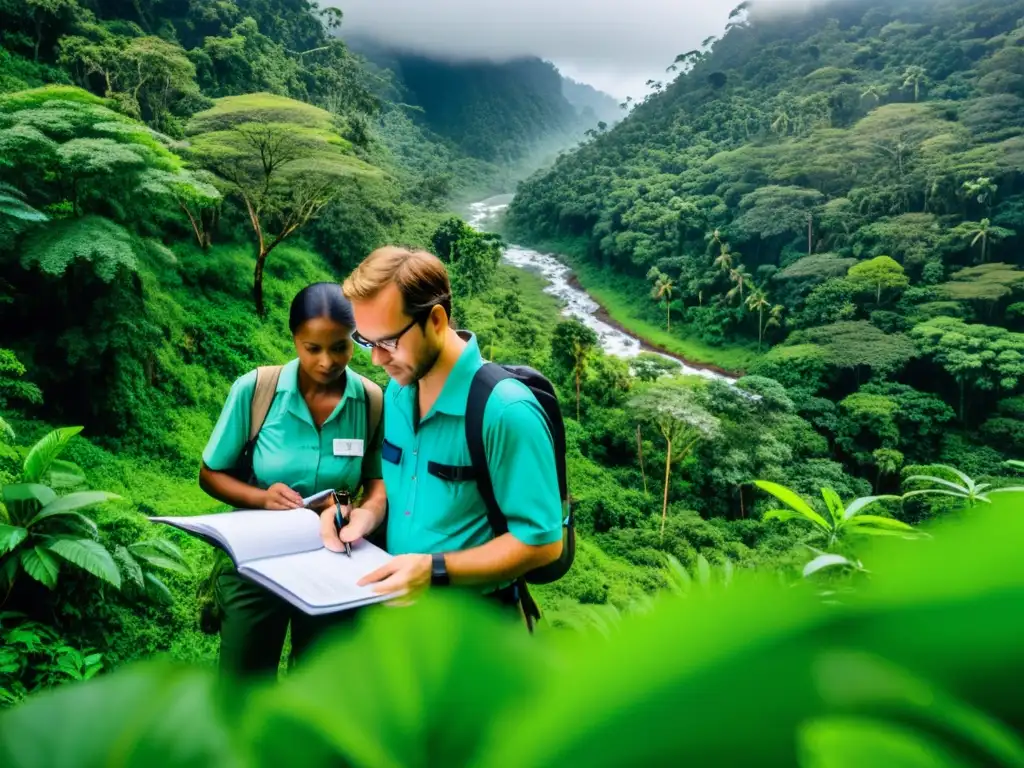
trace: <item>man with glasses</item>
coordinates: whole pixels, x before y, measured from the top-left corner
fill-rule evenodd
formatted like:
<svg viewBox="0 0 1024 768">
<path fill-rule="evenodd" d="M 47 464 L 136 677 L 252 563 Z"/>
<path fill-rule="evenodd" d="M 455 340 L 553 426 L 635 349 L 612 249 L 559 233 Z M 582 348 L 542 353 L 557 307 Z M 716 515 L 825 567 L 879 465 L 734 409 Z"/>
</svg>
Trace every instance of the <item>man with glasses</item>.
<svg viewBox="0 0 1024 768">
<path fill-rule="evenodd" d="M 483 419 L 484 441 L 494 494 L 508 522 L 508 532 L 495 537 L 482 497 L 467 470 L 471 464 L 465 433 L 467 399 L 474 374 L 484 363 L 474 334 L 451 329 L 451 285 L 443 263 L 430 253 L 388 246 L 372 252 L 346 280 L 342 289 L 352 304 L 356 321 L 355 342 L 372 350 L 372 360 L 392 377 L 384 397 L 382 472 L 387 494 L 387 550 L 397 557 L 361 580 L 383 594 L 406 590 L 412 595 L 431 585 L 454 585 L 490 594 L 508 605 L 517 605 L 513 582 L 524 573 L 557 560 L 562 550 L 562 508 L 551 434 L 543 410 L 530 390 L 514 378 L 498 382 L 487 402 Z M 340 533 L 342 541 L 353 541 L 374 531 L 383 521 L 383 514 L 360 508 Z"/>
</svg>

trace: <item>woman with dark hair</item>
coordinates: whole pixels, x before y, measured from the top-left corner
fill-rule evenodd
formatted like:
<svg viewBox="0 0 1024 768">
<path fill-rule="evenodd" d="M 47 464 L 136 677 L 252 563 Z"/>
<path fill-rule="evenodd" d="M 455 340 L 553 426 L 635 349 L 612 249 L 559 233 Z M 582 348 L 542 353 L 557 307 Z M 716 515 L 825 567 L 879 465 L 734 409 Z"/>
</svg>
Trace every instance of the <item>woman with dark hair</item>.
<svg viewBox="0 0 1024 768">
<path fill-rule="evenodd" d="M 353 353 L 352 335 L 355 325 L 351 306 L 337 283 L 315 283 L 300 291 L 291 304 L 289 322 L 297 357 L 281 367 L 250 371 L 233 383 L 217 423 L 203 453 L 199 483 L 208 494 L 236 508 L 282 510 L 304 507 L 303 499 L 325 489 L 348 490 L 358 509 L 382 516 L 387 501 L 381 475 L 380 387 L 347 368 Z M 352 610 L 321 618 L 307 616 L 264 588 L 239 576 L 225 555 L 215 568 L 215 599 L 221 615 L 220 669 L 228 674 L 274 673 L 278 667 L 289 621 L 293 652 L 299 656 L 325 626 L 353 618 Z M 319 509 L 324 545 L 338 552 L 344 547 L 334 527 L 334 505 L 330 499 Z M 264 419 L 254 442 L 249 442 L 254 399 L 263 405 Z"/>
</svg>

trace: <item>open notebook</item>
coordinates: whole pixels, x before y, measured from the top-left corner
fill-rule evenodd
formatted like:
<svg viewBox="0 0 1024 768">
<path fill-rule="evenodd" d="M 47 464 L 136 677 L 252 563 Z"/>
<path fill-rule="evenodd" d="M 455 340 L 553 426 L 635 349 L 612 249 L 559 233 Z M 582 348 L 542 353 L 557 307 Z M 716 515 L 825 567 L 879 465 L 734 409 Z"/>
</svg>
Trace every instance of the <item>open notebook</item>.
<svg viewBox="0 0 1024 768">
<path fill-rule="evenodd" d="M 399 595 L 377 595 L 370 586 L 360 587 L 355 583 L 365 575 L 389 561 L 392 556 L 364 539 L 352 544 L 351 557 L 325 549 L 320 536 L 320 525 L 317 513 L 307 508 L 291 510 L 244 510 L 197 516 L 166 517 L 154 516 L 150 520 L 179 528 L 225 550 L 233 560 L 239 574 L 263 586 L 310 615 L 328 614 L 384 601 Z M 307 507 L 323 498 L 329 491 L 303 499 Z"/>
</svg>

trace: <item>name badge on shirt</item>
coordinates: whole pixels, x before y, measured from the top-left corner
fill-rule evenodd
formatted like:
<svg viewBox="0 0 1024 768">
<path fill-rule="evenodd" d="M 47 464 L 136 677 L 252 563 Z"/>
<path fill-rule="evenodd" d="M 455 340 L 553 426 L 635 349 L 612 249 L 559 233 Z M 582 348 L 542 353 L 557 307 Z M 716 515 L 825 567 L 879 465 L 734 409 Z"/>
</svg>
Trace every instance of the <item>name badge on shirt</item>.
<svg viewBox="0 0 1024 768">
<path fill-rule="evenodd" d="M 361 439 L 333 439 L 333 456 L 358 457 L 364 456 L 364 441 Z"/>
</svg>

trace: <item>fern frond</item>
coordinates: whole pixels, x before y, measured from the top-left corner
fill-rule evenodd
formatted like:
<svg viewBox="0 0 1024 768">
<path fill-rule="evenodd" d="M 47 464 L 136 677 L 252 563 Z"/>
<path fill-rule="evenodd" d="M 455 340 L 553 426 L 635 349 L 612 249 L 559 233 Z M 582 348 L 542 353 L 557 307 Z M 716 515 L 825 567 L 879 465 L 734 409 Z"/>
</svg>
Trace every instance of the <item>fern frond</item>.
<svg viewBox="0 0 1024 768">
<path fill-rule="evenodd" d="M 132 272 L 136 271 L 138 264 L 132 245 L 131 235 L 121 226 L 107 219 L 97 216 L 87 216 L 59 221 L 30 233 L 23 243 L 22 266 L 26 268 L 37 267 L 46 274 L 61 276 L 75 260 L 91 261 L 95 273 L 104 281 L 111 282 L 122 267 Z"/>
</svg>

